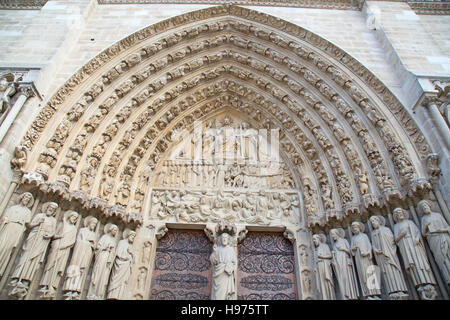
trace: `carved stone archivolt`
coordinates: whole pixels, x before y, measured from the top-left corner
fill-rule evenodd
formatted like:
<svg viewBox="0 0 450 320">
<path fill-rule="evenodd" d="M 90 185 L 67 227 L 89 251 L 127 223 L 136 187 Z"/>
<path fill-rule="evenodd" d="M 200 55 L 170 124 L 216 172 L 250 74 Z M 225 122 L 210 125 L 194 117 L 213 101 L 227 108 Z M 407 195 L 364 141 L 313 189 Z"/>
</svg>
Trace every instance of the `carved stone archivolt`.
<svg viewBox="0 0 450 320">
<path fill-rule="evenodd" d="M 234 224 L 240 232 L 249 229 L 283 232 L 294 244 L 298 291 L 288 298 L 317 299 L 352 299 L 385 297 L 378 288 L 358 287 L 358 281 L 367 282 L 370 277 L 363 269 L 377 263 L 385 274 L 389 297 L 406 297 L 405 280 L 399 280 L 404 270 L 396 270 L 395 246 L 400 246 L 402 260 L 413 248 L 401 238 L 394 246 L 389 240 L 405 222 L 399 222 L 388 231 L 382 222 L 370 230 L 361 226 L 374 216 L 383 216 L 392 224 L 392 208 L 407 208 L 417 221 L 423 216 L 423 229 L 436 224 L 437 218 L 421 207 L 418 216 L 414 209 L 422 199 L 434 200 L 429 179 L 435 184 L 439 167 L 424 137 L 406 110 L 383 84 L 355 60 L 325 40 L 297 26 L 271 16 L 235 6 L 220 6 L 189 13 L 146 28 L 122 40 L 97 56 L 70 78 L 44 106 L 26 134 L 11 163 L 17 178 L 4 202 L 1 230 L 29 230 L 28 239 L 13 239 L 0 248 L 2 282 L 11 286 L 10 296 L 18 299 L 34 297 L 38 291 L 41 298 L 92 299 L 127 299 L 168 298 L 155 283 L 196 283 L 203 288 L 206 282 L 202 274 L 188 275 L 171 272 L 153 277 L 154 262 L 162 253 L 156 250 L 170 226 L 201 228 L 205 226 Z M 418 272 L 406 268 L 416 279 L 412 285 L 423 298 L 433 296 L 438 284 L 429 269 Z M 228 241 L 216 236 L 223 231 L 209 234 L 216 245 L 211 262 L 231 277 L 232 256 L 223 269 L 219 251 L 229 252 Z M 438 241 L 448 241 L 429 230 L 425 236 L 443 274 L 449 257 L 436 249 Z M 273 276 L 268 282 L 287 289 L 289 282 Z M 55 202 L 64 213 L 44 218 Z M 264 282 L 261 275 L 254 275 L 245 286 Z M 231 244 L 236 252 L 239 232 L 235 231 Z M 419 263 L 429 258 L 424 245 Z M 355 233 L 345 232 L 353 222 Z M 198 297 L 208 298 L 207 290 Z M 237 297 L 235 292 L 226 297 Z"/>
</svg>

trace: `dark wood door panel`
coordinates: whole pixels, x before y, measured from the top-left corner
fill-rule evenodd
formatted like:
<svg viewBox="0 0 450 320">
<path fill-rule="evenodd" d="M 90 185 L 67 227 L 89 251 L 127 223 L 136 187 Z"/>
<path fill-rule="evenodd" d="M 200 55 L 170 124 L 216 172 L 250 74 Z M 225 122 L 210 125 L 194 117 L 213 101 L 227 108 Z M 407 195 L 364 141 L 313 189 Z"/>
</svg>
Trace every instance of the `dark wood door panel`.
<svg viewBox="0 0 450 320">
<path fill-rule="evenodd" d="M 159 242 L 156 251 L 155 262 L 155 266 L 152 277 L 151 300 L 206 300 L 210 298 L 212 270 L 209 258 L 212 251 L 212 245 L 208 239 L 202 231 L 185 231 L 171 230 Z"/>
<path fill-rule="evenodd" d="M 279 233 L 250 232 L 238 248 L 238 299 L 245 300 L 293 300 L 297 299 L 297 288 L 295 274 L 295 264 L 294 253 L 292 244 Z"/>
</svg>

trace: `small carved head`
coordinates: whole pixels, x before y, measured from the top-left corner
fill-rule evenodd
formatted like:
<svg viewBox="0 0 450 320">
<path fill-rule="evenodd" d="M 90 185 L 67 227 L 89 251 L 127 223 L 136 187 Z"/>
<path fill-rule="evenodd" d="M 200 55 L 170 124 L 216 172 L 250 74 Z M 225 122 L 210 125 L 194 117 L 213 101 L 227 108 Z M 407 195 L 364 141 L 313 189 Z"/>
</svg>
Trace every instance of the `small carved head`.
<svg viewBox="0 0 450 320">
<path fill-rule="evenodd" d="M 230 236 L 229 234 L 224 232 L 220 236 L 220 241 L 221 245 L 225 247 L 229 245 L 230 243 Z"/>
<path fill-rule="evenodd" d="M 32 194 L 29 192 L 25 192 L 19 196 L 19 203 L 24 206 L 28 208 L 31 208 L 34 203 L 34 199 Z"/>
<path fill-rule="evenodd" d="M 84 222 L 84 226 L 89 228 L 89 230 L 94 231 L 96 227 L 98 222 L 97 218 L 90 216 L 89 216 L 85 218 Z"/>
<path fill-rule="evenodd" d="M 117 226 L 114 224 L 107 224 L 104 229 L 104 232 L 105 234 L 108 233 L 113 237 L 115 237 L 119 230 Z"/>
<path fill-rule="evenodd" d="M 365 229 L 364 224 L 363 224 L 360 222 L 356 221 L 352 223 L 351 227 L 353 234 L 357 235 L 364 231 Z"/>
<path fill-rule="evenodd" d="M 341 238 L 344 238 L 345 236 L 345 231 L 341 228 L 335 228 L 330 230 L 330 234 L 334 241 L 336 241 Z"/>
<path fill-rule="evenodd" d="M 385 225 L 385 221 L 384 217 L 383 217 L 379 215 L 374 215 L 376 216 L 371 216 L 370 219 L 369 218 L 371 224 L 374 229 L 379 229 L 380 227 Z"/>
<path fill-rule="evenodd" d="M 431 205 L 429 201 L 427 200 L 421 200 L 418 204 L 418 210 L 420 214 L 425 215 L 431 214 Z"/>
<path fill-rule="evenodd" d="M 128 236 L 128 239 L 129 243 L 133 243 L 136 236 L 136 232 L 135 231 L 131 231 Z"/>
<path fill-rule="evenodd" d="M 43 211 L 44 212 L 45 212 L 47 216 L 53 216 L 56 214 L 58 206 L 58 204 L 54 202 L 46 202 L 48 203 L 44 203 L 42 207 Z"/>
<path fill-rule="evenodd" d="M 79 215 L 76 211 L 74 211 L 70 210 L 72 211 L 67 211 L 65 215 L 66 217 L 66 219 L 69 223 L 74 224 L 77 222 Z"/>
<path fill-rule="evenodd" d="M 393 210 L 393 218 L 395 222 L 400 222 L 406 219 L 408 219 L 408 215 L 406 211 L 403 209 L 399 207 L 398 207 Z"/>
<path fill-rule="evenodd" d="M 313 237 L 313 241 L 315 246 L 318 247 L 321 243 L 325 243 L 326 241 L 326 237 L 325 235 L 321 233 L 322 234 L 314 234 Z"/>
</svg>

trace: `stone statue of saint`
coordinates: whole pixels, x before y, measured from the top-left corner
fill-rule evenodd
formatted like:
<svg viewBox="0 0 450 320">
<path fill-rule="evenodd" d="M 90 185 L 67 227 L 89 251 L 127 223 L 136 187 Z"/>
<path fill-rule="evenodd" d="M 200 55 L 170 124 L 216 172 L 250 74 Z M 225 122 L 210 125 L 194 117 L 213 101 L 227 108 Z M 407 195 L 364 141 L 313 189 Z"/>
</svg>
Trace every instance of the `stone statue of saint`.
<svg viewBox="0 0 450 320">
<path fill-rule="evenodd" d="M 352 259 L 352 255 L 348 241 L 344 238 L 346 234 L 342 228 L 331 229 L 330 233 L 334 242 L 333 249 L 333 264 L 341 293 L 344 300 L 357 300 L 359 296 L 357 285 L 357 281 Z"/>
<path fill-rule="evenodd" d="M 351 247 L 352 253 L 355 258 L 356 266 L 360 282 L 363 297 L 373 297 L 381 295 L 381 291 L 380 289 L 381 285 L 380 280 L 375 272 L 375 270 L 372 258 L 372 247 L 368 237 L 364 232 L 365 226 L 360 222 L 356 221 L 352 223 L 351 228 L 353 235 L 351 239 Z"/>
<path fill-rule="evenodd" d="M 394 236 L 391 230 L 385 226 L 385 219 L 381 216 L 371 216 L 370 220 L 373 230 L 371 233 L 372 247 L 376 262 L 380 268 L 387 291 L 391 299 L 400 299 L 408 297 L 407 290 L 407 286 L 403 276 L 399 260 L 396 253 L 397 247 L 394 240 Z"/>
<path fill-rule="evenodd" d="M 3 76 L 0 80 L 0 124 L 2 123 L 7 114 L 11 108 L 11 98 L 17 91 L 14 83 L 9 83 L 7 78 Z"/>
<path fill-rule="evenodd" d="M 42 210 L 43 212 L 36 215 L 29 224 L 30 232 L 23 246 L 23 251 L 18 264 L 13 272 L 11 285 L 13 288 L 9 294 L 10 296 L 14 296 L 20 299 L 24 298 L 28 291 L 30 283 L 32 282 L 36 272 L 44 260 L 48 245 L 56 230 L 56 222 L 55 215 L 59 204 L 52 202 L 43 203 Z"/>
<path fill-rule="evenodd" d="M 113 224 L 107 224 L 104 229 L 105 234 L 100 239 L 96 248 L 95 259 L 90 286 L 87 298 L 90 300 L 100 300 L 104 298 L 105 293 L 115 255 L 116 243 L 115 237 L 119 231 L 117 226 Z"/>
<path fill-rule="evenodd" d="M 134 255 L 132 249 L 132 245 L 136 236 L 136 232 L 128 230 L 124 232 L 123 239 L 119 241 L 117 246 L 115 258 L 113 268 L 111 273 L 111 277 L 108 289 L 108 299 L 121 299 L 125 297 L 126 292 L 129 278 L 131 274 L 131 270 L 134 259 Z"/>
<path fill-rule="evenodd" d="M 336 300 L 333 277 L 332 270 L 332 255 L 329 247 L 326 243 L 326 236 L 323 234 L 313 234 L 313 241 L 316 247 L 315 254 L 315 258 L 317 265 L 316 278 L 318 282 L 318 287 L 322 300 Z"/>
<path fill-rule="evenodd" d="M 31 208 L 34 202 L 34 199 L 31 193 L 27 192 L 21 194 L 18 200 L 18 204 L 14 205 L 7 209 L 3 217 L 0 221 L 0 277 L 2 277 L 6 269 L 13 251 L 17 246 L 23 233 L 26 229 L 26 225 L 31 221 Z"/>
<path fill-rule="evenodd" d="M 449 226 L 441 214 L 431 211 L 431 206 L 428 200 L 423 200 L 418 203 L 418 209 L 422 216 L 421 222 L 422 226 L 422 234 L 427 240 L 436 262 L 438 265 L 444 280 L 447 284 L 447 286 L 450 286 L 450 257 L 449 253 L 450 239 L 450 230 Z"/>
<path fill-rule="evenodd" d="M 50 299 L 54 298 L 61 279 L 63 275 L 67 261 L 69 256 L 70 250 L 75 244 L 77 232 L 76 223 L 80 214 L 74 211 L 69 211 L 65 213 L 64 221 L 57 226 L 56 233 L 51 244 L 50 250 L 44 270 L 40 285 L 42 294 L 41 298 Z"/>
<path fill-rule="evenodd" d="M 213 280 L 211 296 L 211 300 L 233 300 L 237 299 L 235 283 L 236 276 L 237 256 L 235 250 L 232 246 L 230 236 L 228 233 L 222 233 L 217 240 L 218 244 L 214 246 L 214 250 L 210 257 L 211 263 L 213 266 Z"/>
<path fill-rule="evenodd" d="M 79 230 L 73 252 L 71 260 L 66 272 L 66 277 L 63 288 L 67 300 L 79 300 L 85 278 L 90 265 L 94 250 L 95 247 L 96 237 L 95 229 L 99 221 L 94 217 L 90 216 L 83 219 L 84 227 Z"/>
<path fill-rule="evenodd" d="M 434 285 L 436 284 L 426 253 L 419 229 L 414 223 L 414 222 L 408 219 L 406 211 L 401 208 L 396 208 L 393 212 L 393 218 L 396 223 L 394 226 L 394 233 L 395 241 L 399 246 L 401 255 L 405 266 L 406 271 L 410 274 L 416 288 L 422 286 L 430 284 Z"/>
</svg>

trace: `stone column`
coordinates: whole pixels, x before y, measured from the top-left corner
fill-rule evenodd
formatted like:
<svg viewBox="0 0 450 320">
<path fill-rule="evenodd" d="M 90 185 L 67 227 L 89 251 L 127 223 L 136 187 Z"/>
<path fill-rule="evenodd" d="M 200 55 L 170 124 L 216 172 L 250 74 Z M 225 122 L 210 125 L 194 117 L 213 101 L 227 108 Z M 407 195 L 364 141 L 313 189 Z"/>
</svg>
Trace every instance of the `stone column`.
<svg viewBox="0 0 450 320">
<path fill-rule="evenodd" d="M 2 142 L 8 131 L 11 126 L 19 113 L 26 102 L 30 97 L 35 97 L 36 93 L 34 89 L 34 85 L 32 84 L 27 84 L 19 87 L 20 93 L 18 98 L 13 106 L 7 115 L 0 127 L 0 143 Z"/>
<path fill-rule="evenodd" d="M 0 204 L 0 218 L 2 217 L 5 210 L 11 198 L 13 193 L 20 181 L 22 174 L 20 171 L 14 169 L 13 174 L 13 179 L 11 182 L 6 194 L 5 195 L 1 203 Z"/>
<path fill-rule="evenodd" d="M 439 110 L 437 103 L 435 99 L 426 97 L 421 105 L 426 108 L 431 116 L 431 117 L 436 125 L 439 135 L 443 140 L 443 146 L 448 150 L 450 150 L 450 131 L 448 126 L 445 120 Z"/>
<path fill-rule="evenodd" d="M 287 229 L 284 233 L 284 236 L 291 241 L 294 247 L 295 265 L 298 295 L 299 299 L 306 300 L 318 300 L 318 295 L 314 271 L 313 261 L 314 253 L 312 247 L 312 236 L 309 230 L 302 228 L 295 231 Z"/>
<path fill-rule="evenodd" d="M 168 230 L 164 222 L 160 224 L 154 224 L 143 227 L 137 230 L 137 234 L 133 248 L 134 253 L 135 253 L 133 266 L 128 286 L 128 290 L 129 296 L 123 299 L 138 300 L 147 300 L 150 295 L 151 282 L 155 259 L 158 240 L 165 236 Z"/>
</svg>

